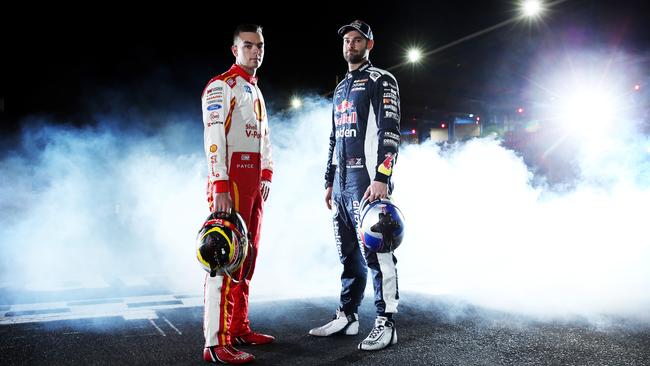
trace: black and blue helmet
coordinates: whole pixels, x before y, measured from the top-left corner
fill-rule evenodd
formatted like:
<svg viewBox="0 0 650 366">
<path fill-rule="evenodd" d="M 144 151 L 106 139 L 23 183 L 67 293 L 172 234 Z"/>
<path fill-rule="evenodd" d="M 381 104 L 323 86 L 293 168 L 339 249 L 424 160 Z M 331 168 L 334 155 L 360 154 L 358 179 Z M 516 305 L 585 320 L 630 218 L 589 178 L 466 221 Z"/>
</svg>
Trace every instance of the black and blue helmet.
<svg viewBox="0 0 650 366">
<path fill-rule="evenodd" d="M 399 209 L 393 202 L 391 198 L 387 198 L 369 202 L 366 200 L 362 201 L 360 207 L 360 233 L 364 246 L 371 251 L 384 253 L 393 251 L 401 244 L 405 232 L 404 217 L 402 213 Z"/>
</svg>

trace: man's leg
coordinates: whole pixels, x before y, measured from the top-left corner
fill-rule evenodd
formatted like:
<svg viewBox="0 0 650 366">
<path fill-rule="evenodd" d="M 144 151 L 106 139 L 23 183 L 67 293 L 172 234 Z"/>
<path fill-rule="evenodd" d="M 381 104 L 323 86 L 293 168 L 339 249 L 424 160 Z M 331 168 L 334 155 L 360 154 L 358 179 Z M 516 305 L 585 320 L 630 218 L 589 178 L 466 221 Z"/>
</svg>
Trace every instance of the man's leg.
<svg viewBox="0 0 650 366">
<path fill-rule="evenodd" d="M 353 219 L 355 214 L 358 216 L 358 203 L 350 199 L 346 201 L 344 197 L 335 192 L 333 202 L 333 225 L 336 244 L 340 260 L 343 265 L 343 271 L 341 275 L 341 283 L 340 304 L 332 321 L 320 327 L 310 330 L 310 335 L 321 336 L 328 336 L 339 334 L 354 335 L 358 333 L 358 319 L 357 310 L 362 301 L 367 279 L 367 267 L 360 248 Z"/>
<path fill-rule="evenodd" d="M 399 299 L 398 285 L 396 265 L 397 260 L 392 252 L 386 253 L 379 253 L 367 251 L 366 256 L 367 261 L 373 276 L 373 283 L 375 298 L 375 304 L 377 311 L 377 317 L 375 321 L 375 325 L 366 339 L 359 344 L 359 349 L 364 350 L 379 350 L 397 342 L 397 335 L 393 314 L 397 312 L 397 307 Z"/>
<path fill-rule="evenodd" d="M 203 357 L 206 362 L 220 363 L 241 364 L 253 361 L 255 357 L 249 353 L 240 351 L 231 346 L 231 338 L 229 325 L 231 320 L 233 305 L 232 297 L 230 291 L 232 280 L 227 276 L 218 275 L 213 277 L 206 273 L 204 291 L 204 328 L 205 346 L 203 352 Z"/>
<path fill-rule="evenodd" d="M 223 275 L 219 275 L 212 277 L 208 274 L 206 274 L 204 285 L 204 331 L 205 345 L 203 351 L 203 357 L 205 361 L 215 363 L 242 364 L 254 361 L 255 357 L 251 354 L 239 350 L 231 346 L 231 325 L 234 306 L 234 300 L 232 294 L 232 287 L 233 283 L 231 278 Z M 213 211 L 212 186 L 208 183 L 207 191 L 209 208 L 211 212 Z"/>
<path fill-rule="evenodd" d="M 341 275 L 341 282 L 342 286 L 340 298 L 340 308 L 347 314 L 357 313 L 357 310 L 360 305 L 363 298 L 367 280 L 367 266 L 358 239 L 358 235 L 356 227 L 356 221 L 358 221 L 359 209 L 359 202 L 346 195 L 342 195 L 341 199 L 335 202 L 338 209 L 334 219 L 335 234 L 340 260 L 343 265 L 343 271 Z"/>
<path fill-rule="evenodd" d="M 386 253 L 377 253 L 368 251 L 366 258 L 373 277 L 373 283 L 375 298 L 375 304 L 377 311 L 377 315 L 382 316 L 392 316 L 391 314 L 396 313 L 399 300 L 397 269 L 396 268 L 397 260 L 392 252 Z"/>
<path fill-rule="evenodd" d="M 250 234 L 250 239 L 253 249 L 249 254 L 238 272 L 237 277 L 241 279 L 240 283 L 234 286 L 233 295 L 235 299 L 234 304 L 234 312 L 232 324 L 232 335 L 235 343 L 240 344 L 265 344 L 273 342 L 276 339 L 272 336 L 256 332 L 251 330 L 248 315 L 249 284 L 254 272 L 258 252 L 263 211 L 263 200 L 258 190 L 252 201 L 252 205 L 250 209 L 249 219 L 245 220 Z"/>
<path fill-rule="evenodd" d="M 232 325 L 232 332 L 233 336 L 238 336 L 250 332 L 248 316 L 248 304 L 249 284 L 253 274 L 256 261 L 258 242 L 258 232 L 261 222 L 261 207 L 255 204 L 253 197 L 240 196 L 238 204 L 236 206 L 238 211 L 246 223 L 249 233 L 249 240 L 254 250 L 249 249 L 248 254 L 241 267 L 237 272 L 233 274 L 239 282 L 233 286 L 234 310 Z"/>
<path fill-rule="evenodd" d="M 205 347 L 220 345 L 231 345 L 229 325 L 232 317 L 233 301 L 230 291 L 232 282 L 228 276 L 219 275 L 212 277 L 206 273 L 204 289 L 204 325 Z"/>
</svg>

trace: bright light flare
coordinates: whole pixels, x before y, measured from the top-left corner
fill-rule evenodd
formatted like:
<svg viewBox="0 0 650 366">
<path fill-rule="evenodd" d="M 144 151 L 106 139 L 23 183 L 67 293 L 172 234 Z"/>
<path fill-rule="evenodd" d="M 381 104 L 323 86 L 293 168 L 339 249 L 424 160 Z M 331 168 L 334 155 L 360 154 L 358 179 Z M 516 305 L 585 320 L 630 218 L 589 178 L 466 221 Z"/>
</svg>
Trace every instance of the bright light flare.
<svg viewBox="0 0 650 366">
<path fill-rule="evenodd" d="M 298 97 L 294 97 L 296 96 L 292 97 L 290 104 L 293 109 L 298 109 L 302 107 L 302 100 Z"/>
<path fill-rule="evenodd" d="M 520 8 L 522 15 L 528 18 L 534 18 L 540 16 L 543 11 L 543 6 L 541 1 L 537 0 L 526 0 L 521 3 Z"/>
<path fill-rule="evenodd" d="M 416 48 L 412 48 L 407 51 L 407 58 L 408 62 L 413 63 L 417 63 L 421 61 L 422 57 L 422 52 L 420 49 Z"/>
<path fill-rule="evenodd" d="M 617 117 L 616 114 L 620 107 L 620 103 L 617 96 L 602 86 L 593 86 L 579 89 L 570 94 L 559 99 L 558 112 L 561 120 L 569 126 L 571 130 L 577 131 L 584 135 L 592 135 L 595 133 L 602 133 L 609 131 Z"/>
<path fill-rule="evenodd" d="M 638 96 L 631 89 L 645 73 L 645 69 L 631 65 L 630 57 L 622 53 L 607 51 L 597 51 L 584 49 L 545 54 L 534 67 L 535 72 L 530 76 L 530 90 L 525 92 L 529 103 L 525 113 L 527 122 L 533 121 L 538 122 L 537 133 L 540 150 L 544 150 L 542 156 L 577 164 L 575 172 L 586 175 L 588 171 L 599 177 L 615 173 L 619 169 L 615 163 L 606 168 L 601 161 L 605 155 L 610 156 L 629 142 L 637 139 L 643 127 L 644 111 L 641 107 Z"/>
</svg>

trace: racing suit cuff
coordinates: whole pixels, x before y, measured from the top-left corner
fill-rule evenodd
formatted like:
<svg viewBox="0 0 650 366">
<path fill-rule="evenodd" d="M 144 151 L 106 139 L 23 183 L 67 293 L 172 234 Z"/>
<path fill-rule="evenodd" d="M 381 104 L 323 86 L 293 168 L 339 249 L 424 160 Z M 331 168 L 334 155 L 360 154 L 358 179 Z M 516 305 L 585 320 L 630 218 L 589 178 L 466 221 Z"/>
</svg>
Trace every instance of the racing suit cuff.
<svg viewBox="0 0 650 366">
<path fill-rule="evenodd" d="M 216 193 L 222 193 L 229 192 L 229 184 L 228 180 L 219 180 L 221 181 L 216 181 L 214 182 L 215 188 Z"/>
<path fill-rule="evenodd" d="M 376 181 L 384 183 L 388 183 L 388 178 L 390 177 L 381 173 L 377 172 L 374 179 Z"/>
<path fill-rule="evenodd" d="M 273 171 L 269 169 L 263 169 L 261 174 L 261 178 L 262 180 L 266 180 L 270 182 L 272 181 L 272 177 Z"/>
</svg>

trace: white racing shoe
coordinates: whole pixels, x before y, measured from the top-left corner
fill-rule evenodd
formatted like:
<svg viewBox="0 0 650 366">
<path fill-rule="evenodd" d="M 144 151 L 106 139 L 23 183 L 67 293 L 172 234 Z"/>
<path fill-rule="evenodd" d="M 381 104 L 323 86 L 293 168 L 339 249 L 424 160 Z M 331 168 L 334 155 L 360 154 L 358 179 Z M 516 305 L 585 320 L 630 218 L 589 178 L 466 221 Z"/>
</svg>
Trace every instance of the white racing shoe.
<svg viewBox="0 0 650 366">
<path fill-rule="evenodd" d="M 347 315 L 341 310 L 337 309 L 336 313 L 332 321 L 320 327 L 314 328 L 309 331 L 309 335 L 325 337 L 339 334 L 352 335 L 358 334 L 359 323 L 357 314 L 355 313 Z"/>
<path fill-rule="evenodd" d="M 375 321 L 375 325 L 369 334 L 358 346 L 359 349 L 369 351 L 380 350 L 390 345 L 397 343 L 397 334 L 394 322 L 382 316 L 378 316 Z"/>
</svg>

